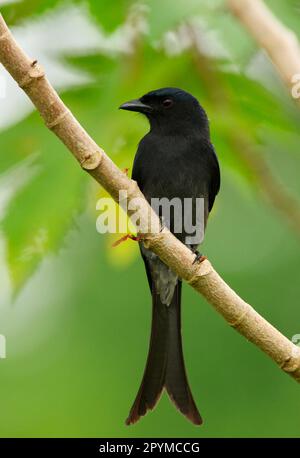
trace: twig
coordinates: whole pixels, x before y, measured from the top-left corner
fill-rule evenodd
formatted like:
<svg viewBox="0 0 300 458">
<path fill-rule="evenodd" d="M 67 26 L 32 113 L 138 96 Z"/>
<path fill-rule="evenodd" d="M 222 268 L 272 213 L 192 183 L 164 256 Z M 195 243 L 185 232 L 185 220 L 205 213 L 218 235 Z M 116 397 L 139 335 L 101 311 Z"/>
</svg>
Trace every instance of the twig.
<svg viewBox="0 0 300 458">
<path fill-rule="evenodd" d="M 300 46 L 296 34 L 282 24 L 269 9 L 262 0 L 227 0 L 227 4 L 230 10 L 239 20 L 245 27 L 260 47 L 264 49 L 272 61 L 288 89 L 291 93 L 294 84 L 296 83 L 295 76 L 300 75 Z M 300 99 L 296 99 L 300 104 Z"/>
<path fill-rule="evenodd" d="M 184 245 L 175 238 L 165 227 L 160 231 L 154 233 L 151 229 L 153 225 L 159 225 L 158 218 L 144 198 L 136 183 L 128 178 L 109 158 L 101 148 L 95 143 L 65 106 L 60 98 L 45 76 L 44 72 L 38 63 L 28 57 L 15 41 L 0 14 L 0 61 L 16 81 L 23 89 L 37 108 L 47 125 L 66 145 L 84 169 L 92 176 L 118 201 L 120 190 L 126 191 L 130 200 L 138 197 L 140 204 L 140 229 L 139 233 L 143 235 L 143 243 L 155 253 L 183 279 L 206 298 L 209 303 L 224 317 L 229 324 L 273 359 L 280 367 L 284 371 L 300 382 L 300 348 L 291 342 L 261 316 L 229 287 L 213 268 L 208 260 L 193 265 L 194 254 Z M 127 215 L 131 216 L 133 212 L 129 211 Z"/>
</svg>

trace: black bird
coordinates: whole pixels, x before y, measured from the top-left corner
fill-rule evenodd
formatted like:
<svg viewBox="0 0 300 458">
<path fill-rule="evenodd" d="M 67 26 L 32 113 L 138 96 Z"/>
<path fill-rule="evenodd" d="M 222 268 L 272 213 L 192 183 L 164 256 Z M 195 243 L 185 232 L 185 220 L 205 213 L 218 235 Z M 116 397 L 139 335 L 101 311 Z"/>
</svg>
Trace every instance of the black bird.
<svg viewBox="0 0 300 458">
<path fill-rule="evenodd" d="M 132 177 L 138 184 L 145 197 L 150 203 L 155 198 L 179 199 L 181 204 L 185 203 L 185 198 L 191 198 L 193 203 L 187 217 L 195 223 L 200 221 L 196 209 L 195 198 L 202 198 L 204 202 L 202 218 L 203 228 L 205 228 L 208 215 L 211 210 L 220 187 L 220 174 L 218 160 L 210 139 L 209 125 L 207 115 L 195 97 L 181 89 L 175 88 L 163 88 L 148 93 L 140 98 L 123 104 L 120 108 L 126 110 L 142 113 L 147 117 L 150 123 L 150 132 L 140 141 L 134 162 Z M 152 326 L 149 351 L 146 366 L 140 388 L 126 421 L 128 425 L 134 423 L 150 409 L 155 408 L 164 387 L 177 408 L 194 424 L 200 425 L 202 420 L 195 403 L 188 383 L 183 356 L 181 333 L 181 279 L 153 253 L 148 250 L 140 242 L 140 249 L 145 265 L 149 284 L 152 295 Z M 177 238 L 187 245 L 195 252 L 196 260 L 200 257 L 196 249 L 199 242 L 191 240 L 191 233 L 184 228 L 180 231 L 174 231 L 179 214 L 164 214 L 164 209 L 157 209 L 163 224 L 167 225 Z M 185 209 L 182 204 L 183 215 Z"/>
</svg>

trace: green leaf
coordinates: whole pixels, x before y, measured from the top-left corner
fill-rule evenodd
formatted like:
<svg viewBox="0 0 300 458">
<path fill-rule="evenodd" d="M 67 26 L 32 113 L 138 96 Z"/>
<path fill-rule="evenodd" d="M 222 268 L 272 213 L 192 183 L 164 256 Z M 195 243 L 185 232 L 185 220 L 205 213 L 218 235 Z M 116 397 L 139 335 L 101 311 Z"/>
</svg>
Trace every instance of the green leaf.
<svg viewBox="0 0 300 458">
<path fill-rule="evenodd" d="M 182 22 L 193 18 L 197 15 L 204 15 L 220 4 L 219 0 L 210 0 L 212 1 L 204 0 L 201 1 L 197 0 L 166 0 L 162 1 L 158 0 L 145 0 L 149 8 L 149 17 L 150 33 L 151 39 L 157 40 L 167 31 L 178 26 Z"/>
<path fill-rule="evenodd" d="M 29 1 L 16 1 L 10 4 L 5 5 L 1 7 L 1 12 L 6 21 L 9 25 L 14 25 L 19 23 L 27 19 L 31 19 L 36 17 L 52 9 L 58 5 L 65 3 L 63 0 L 31 0 Z"/>
<path fill-rule="evenodd" d="M 97 1 L 93 0 L 87 0 L 83 3 L 86 3 L 92 15 L 101 25 L 106 31 L 112 31 L 120 25 L 125 22 L 127 16 L 131 5 L 137 3 L 132 0 L 120 0 L 116 1 L 106 0 Z"/>
</svg>

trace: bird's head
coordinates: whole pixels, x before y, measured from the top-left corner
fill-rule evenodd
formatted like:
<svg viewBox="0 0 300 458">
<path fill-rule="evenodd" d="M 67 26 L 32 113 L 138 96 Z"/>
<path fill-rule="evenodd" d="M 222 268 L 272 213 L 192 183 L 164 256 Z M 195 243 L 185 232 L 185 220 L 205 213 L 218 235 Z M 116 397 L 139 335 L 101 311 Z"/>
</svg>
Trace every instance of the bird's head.
<svg viewBox="0 0 300 458">
<path fill-rule="evenodd" d="M 196 98 L 184 90 L 176 88 L 162 88 L 148 93 L 137 99 L 132 100 L 121 105 L 120 109 L 142 113 L 148 117 L 152 130 L 158 130 L 167 133 L 187 133 L 190 129 L 197 130 L 205 135 L 209 135 L 209 131 L 207 115 Z"/>
</svg>

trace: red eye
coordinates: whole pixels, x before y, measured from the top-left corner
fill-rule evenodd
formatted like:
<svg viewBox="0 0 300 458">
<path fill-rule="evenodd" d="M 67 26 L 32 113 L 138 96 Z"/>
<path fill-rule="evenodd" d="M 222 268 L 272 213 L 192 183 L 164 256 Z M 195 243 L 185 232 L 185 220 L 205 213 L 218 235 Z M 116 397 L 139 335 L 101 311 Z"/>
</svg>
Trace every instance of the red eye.
<svg viewBox="0 0 300 458">
<path fill-rule="evenodd" d="M 165 108 L 168 108 L 172 106 L 173 104 L 173 100 L 169 99 L 164 99 L 162 103 Z"/>
</svg>

